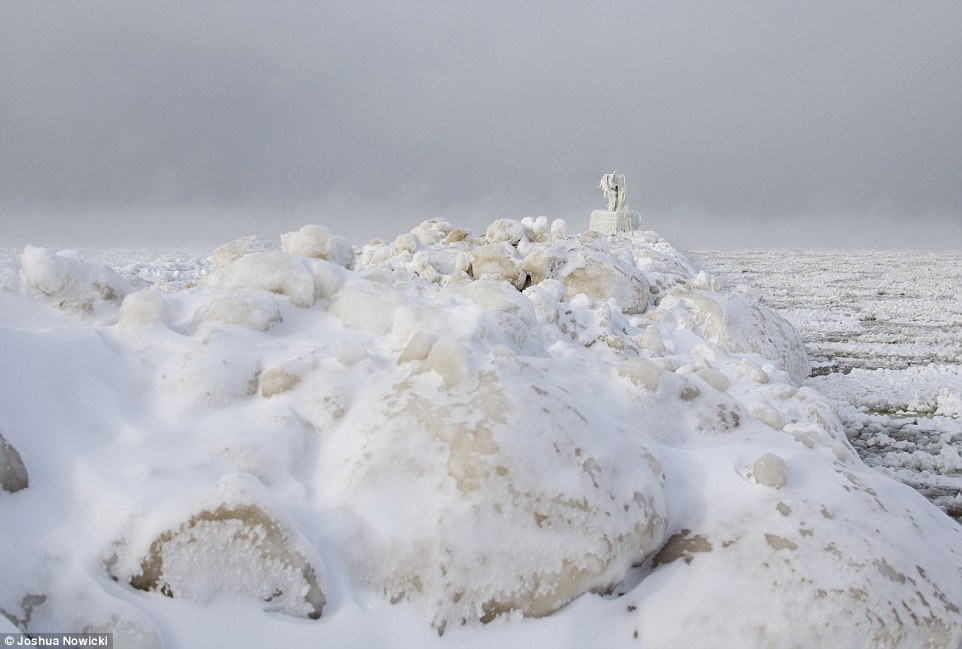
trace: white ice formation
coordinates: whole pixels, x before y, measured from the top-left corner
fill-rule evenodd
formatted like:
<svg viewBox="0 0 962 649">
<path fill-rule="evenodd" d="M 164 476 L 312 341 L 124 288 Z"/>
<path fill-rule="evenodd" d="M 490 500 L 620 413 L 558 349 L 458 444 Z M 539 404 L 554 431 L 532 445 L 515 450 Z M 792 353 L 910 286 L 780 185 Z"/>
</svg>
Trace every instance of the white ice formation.
<svg viewBox="0 0 962 649">
<path fill-rule="evenodd" d="M 626 186 L 625 175 L 615 172 L 601 176 L 600 186 L 608 202 L 608 210 L 592 210 L 589 222 L 589 230 L 605 234 L 632 232 L 640 229 L 640 214 L 636 211 L 629 209 L 625 201 L 626 193 Z"/>
<path fill-rule="evenodd" d="M 189 646 L 201 628 L 215 647 L 265 640 L 297 645 L 416 646 L 585 646 L 625 647 L 822 646 L 956 649 L 962 642 L 962 529 L 915 492 L 866 467 L 854 453 L 829 402 L 802 382 L 810 368 L 798 335 L 777 313 L 720 285 L 653 232 L 569 236 L 564 222 L 496 220 L 479 236 L 435 218 L 392 240 L 353 249 L 319 225 L 283 236 L 281 246 L 247 238 L 217 249 L 212 270 L 199 282 L 133 291 L 112 273 L 74 257 L 28 249 L 21 260 L 0 260 L 0 352 L 8 382 L 0 393 L 0 427 L 30 472 L 29 488 L 1 494 L 0 613 L 17 628 L 33 632 L 111 629 L 148 646 Z"/>
</svg>

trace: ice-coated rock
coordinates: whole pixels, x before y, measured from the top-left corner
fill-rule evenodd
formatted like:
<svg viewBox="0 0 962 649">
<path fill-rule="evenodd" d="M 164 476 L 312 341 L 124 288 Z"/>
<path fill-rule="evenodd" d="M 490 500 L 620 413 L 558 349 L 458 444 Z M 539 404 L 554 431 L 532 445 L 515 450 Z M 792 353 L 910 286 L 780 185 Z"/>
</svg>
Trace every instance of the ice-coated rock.
<svg viewBox="0 0 962 649">
<path fill-rule="evenodd" d="M 504 242 L 515 247 L 525 236 L 525 227 L 521 222 L 511 219 L 498 219 L 490 224 L 486 231 L 485 241 L 489 244 Z"/>
<path fill-rule="evenodd" d="M 239 475 L 226 477 L 217 488 L 225 495 L 223 503 L 203 508 L 156 536 L 151 542 L 134 570 L 129 570 L 130 558 L 115 557 L 107 564 L 113 575 L 128 582 L 136 589 L 155 591 L 172 598 L 205 601 L 227 594 L 252 597 L 263 600 L 263 609 L 317 620 L 321 615 L 325 604 L 320 567 L 305 556 L 291 524 L 282 522 L 261 503 L 248 501 L 233 488 L 232 482 L 240 482 L 242 493 L 249 478 Z"/>
<path fill-rule="evenodd" d="M 472 275 L 476 280 L 487 276 L 505 279 L 518 289 L 522 289 L 528 276 L 521 270 L 521 257 L 515 248 L 509 243 L 504 241 L 484 245 L 474 249 L 471 254 L 471 261 Z"/>
<path fill-rule="evenodd" d="M 506 282 L 484 279 L 450 286 L 442 290 L 442 295 L 458 295 L 484 308 L 483 314 L 494 321 L 491 326 L 482 326 L 481 334 L 488 342 L 505 344 L 518 351 L 522 350 L 529 338 L 541 342 L 540 332 L 537 327 L 537 317 L 532 302 Z"/>
<path fill-rule="evenodd" d="M 753 482 L 758 484 L 775 488 L 781 488 L 788 484 L 788 467 L 784 459 L 773 453 L 765 453 L 759 457 L 751 464 L 746 473 L 746 477 Z"/>
<path fill-rule="evenodd" d="M 260 375 L 258 384 L 260 393 L 263 397 L 268 398 L 288 391 L 295 387 L 300 381 L 300 377 L 286 368 L 282 367 L 273 367 L 263 371 Z"/>
<path fill-rule="evenodd" d="M 57 641 L 62 638 L 61 634 L 100 633 L 112 633 L 114 647 L 135 647 L 139 649 L 162 649 L 163 645 L 160 635 L 148 615 L 129 603 L 108 594 L 88 575 L 78 582 L 70 566 L 61 558 L 46 557 L 41 561 L 22 552 L 17 565 L 6 565 L 4 571 L 4 584 L 0 591 L 0 633 L 24 633 L 33 638 L 40 634 L 51 634 Z"/>
<path fill-rule="evenodd" d="M 123 299 L 132 289 L 129 283 L 106 265 L 84 261 L 75 251 L 60 251 L 54 254 L 45 248 L 27 245 L 22 253 L 20 274 L 27 286 L 62 311 L 81 318 L 113 316 Z"/>
<path fill-rule="evenodd" d="M 751 353 L 779 363 L 781 369 L 786 372 L 795 386 L 801 384 L 811 371 L 811 366 L 802 341 L 790 323 L 766 306 L 738 294 L 715 292 L 694 289 L 680 292 L 663 299 L 659 308 L 688 314 L 689 318 L 684 326 L 689 328 L 705 339 L 720 346 L 733 353 Z"/>
<path fill-rule="evenodd" d="M 236 259 L 226 266 L 214 271 L 203 278 L 202 285 L 224 289 L 258 289 L 288 296 L 293 304 L 300 307 L 309 307 L 315 302 L 315 287 L 313 275 L 300 257 L 290 255 L 281 251 L 253 252 Z"/>
<path fill-rule="evenodd" d="M 26 489 L 29 485 L 29 479 L 27 470 L 17 449 L 11 445 L 5 437 L 0 432 L 0 487 L 3 491 L 11 493 Z"/>
<path fill-rule="evenodd" d="M 161 294 L 154 289 L 150 288 L 128 294 L 124 299 L 118 312 L 118 326 L 121 334 L 128 337 L 134 336 L 148 328 L 156 326 L 167 327 L 171 325 L 171 316 L 169 306 Z"/>
<path fill-rule="evenodd" d="M 273 243 L 256 236 L 252 235 L 234 240 L 215 249 L 211 254 L 211 261 L 215 270 L 225 267 L 241 257 L 252 253 L 272 251 L 278 250 L 278 246 Z"/>
<path fill-rule="evenodd" d="M 348 269 L 353 268 L 355 263 L 354 249 L 347 240 L 342 237 L 332 234 L 326 227 L 318 225 L 305 225 L 298 231 L 281 234 L 281 249 L 286 253 L 310 258 L 326 260 Z"/>
<path fill-rule="evenodd" d="M 321 459 L 332 489 L 362 517 L 365 542 L 352 551 L 352 569 L 357 578 L 395 600 L 415 601 L 438 626 L 490 619 L 514 609 L 528 616 L 546 616 L 584 592 L 605 592 L 624 577 L 628 568 L 656 551 L 664 540 L 666 514 L 660 462 L 633 434 L 621 428 L 596 429 L 577 405 L 565 401 L 542 371 L 511 356 L 493 356 L 471 382 L 463 382 L 456 342 L 441 338 L 432 348 L 427 361 L 436 370 L 435 356 L 445 364 L 437 373 L 417 372 L 365 397 L 364 411 L 374 410 L 376 424 L 352 425 L 350 417 L 331 435 L 350 435 L 354 441 L 345 447 L 332 437 L 332 447 L 357 450 Z M 405 484 L 403 494 L 385 486 Z M 517 390 L 522 375 L 529 388 Z"/>
<path fill-rule="evenodd" d="M 200 306 L 194 314 L 193 319 L 194 328 L 213 325 L 238 325 L 258 331 L 266 331 L 283 320 L 280 309 L 273 297 L 253 291 L 235 290 L 214 297 Z M 121 315 L 121 325 L 125 324 L 123 309 Z"/>
<path fill-rule="evenodd" d="M 584 294 L 593 300 L 602 301 L 614 299 L 625 314 L 637 314 L 645 312 L 649 305 L 650 294 L 648 280 L 633 264 L 612 254 L 591 237 L 583 237 L 580 246 L 573 250 L 564 266 L 556 271 L 558 278 L 564 283 L 568 300 L 578 294 Z"/>
</svg>

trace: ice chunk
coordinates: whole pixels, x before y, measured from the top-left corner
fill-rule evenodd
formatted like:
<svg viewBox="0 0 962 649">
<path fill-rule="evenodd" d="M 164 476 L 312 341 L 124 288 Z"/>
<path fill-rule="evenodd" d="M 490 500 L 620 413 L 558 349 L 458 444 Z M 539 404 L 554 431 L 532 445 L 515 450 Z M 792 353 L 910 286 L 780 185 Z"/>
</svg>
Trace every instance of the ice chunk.
<svg viewBox="0 0 962 649">
<path fill-rule="evenodd" d="M 520 269 L 521 257 L 515 248 L 505 241 L 486 245 L 476 248 L 472 251 L 471 260 L 472 276 L 477 279 L 487 276 L 500 277 L 514 285 L 519 290 L 523 288 L 528 275 Z"/>
<path fill-rule="evenodd" d="M 426 245 L 434 245 L 442 241 L 446 242 L 449 235 L 455 230 L 451 224 L 446 220 L 441 218 L 427 219 L 411 230 L 411 234 L 417 237 L 419 241 Z M 459 229 L 460 231 L 460 239 L 455 235 L 455 239 L 460 240 L 464 238 L 464 231 Z"/>
<path fill-rule="evenodd" d="M 345 271 L 342 267 L 326 261 L 320 260 L 314 260 L 307 264 L 311 268 L 314 278 L 316 299 L 327 299 L 334 295 L 346 281 L 346 275 Z"/>
<path fill-rule="evenodd" d="M 779 364 L 796 386 L 801 385 L 812 369 L 802 342 L 794 328 L 782 317 L 764 305 L 737 294 L 709 292 L 695 289 L 665 298 L 659 307 L 689 313 L 693 318 L 687 326 L 707 340 L 720 345 L 732 353 L 754 353 Z"/>
<path fill-rule="evenodd" d="M 395 313 L 399 308 L 408 303 L 408 299 L 397 289 L 374 281 L 358 280 L 345 287 L 332 297 L 327 307 L 327 311 L 339 319 L 347 327 L 384 335 L 392 329 Z"/>
<path fill-rule="evenodd" d="M 427 358 L 432 349 L 432 340 L 424 333 L 419 331 L 414 333 L 409 340 L 398 360 L 399 364 L 420 360 Z"/>
<path fill-rule="evenodd" d="M 132 289 L 129 283 L 107 266 L 84 261 L 74 251 L 61 251 L 55 254 L 42 247 L 26 246 L 21 257 L 21 275 L 26 285 L 37 292 L 60 309 L 73 315 L 84 317 L 114 314 L 121 301 Z"/>
<path fill-rule="evenodd" d="M 462 296 L 483 307 L 484 311 L 483 319 L 487 322 L 494 321 L 494 326 L 481 325 L 481 334 L 485 339 L 508 345 L 516 351 L 520 351 L 531 337 L 540 341 L 540 332 L 537 327 L 537 318 L 533 304 L 529 299 L 506 283 L 487 279 L 483 279 L 474 282 L 459 284 L 445 288 L 441 294 Z"/>
<path fill-rule="evenodd" d="M 274 251 L 278 250 L 278 246 L 259 237 L 253 235 L 234 240 L 215 249 L 211 255 L 211 261 L 215 270 L 225 267 L 234 261 L 248 254 L 259 252 Z"/>
<path fill-rule="evenodd" d="M 613 298 L 625 314 L 643 313 L 648 307 L 650 294 L 648 280 L 634 265 L 633 261 L 617 255 L 591 237 L 584 236 L 577 239 L 565 239 L 547 244 L 535 244 L 527 252 L 520 265 L 521 271 L 529 275 L 531 284 L 538 284 L 549 278 L 559 279 L 565 285 L 565 297 L 569 300 L 579 294 L 584 294 L 592 300 L 603 302 Z"/>
<path fill-rule="evenodd" d="M 628 568 L 658 550 L 664 540 L 666 513 L 660 463 L 633 432 L 591 424 L 581 403 L 565 401 L 541 372 L 514 355 L 492 355 L 474 381 L 457 383 L 458 390 L 445 390 L 433 372 L 414 374 L 379 393 L 373 384 L 365 396 L 368 424 L 343 426 L 331 433 L 329 449 L 340 449 L 322 459 L 330 485 L 361 517 L 363 543 L 351 548 L 352 570 L 358 579 L 394 599 L 418 602 L 440 629 L 447 623 L 493 619 L 498 614 L 517 610 L 528 616 L 546 616 L 587 591 L 605 592 L 623 578 Z M 457 342 L 438 340 L 430 356 L 458 357 Z M 457 380 L 464 366 L 454 361 L 452 373 Z M 388 485 L 404 485 L 403 494 Z"/>
<path fill-rule="evenodd" d="M 551 224 L 551 236 L 555 239 L 563 239 L 567 237 L 567 223 L 562 219 L 554 219 Z"/>
<path fill-rule="evenodd" d="M 406 233 L 397 236 L 391 245 L 391 250 L 395 255 L 399 255 L 404 252 L 408 252 L 412 254 L 418 251 L 420 241 L 413 233 Z"/>
<path fill-rule="evenodd" d="M 544 242 L 546 238 L 548 225 L 546 216 L 540 216 L 536 218 L 526 217 L 521 220 L 521 224 L 524 229 L 524 234 L 527 239 L 532 242 Z"/>
<path fill-rule="evenodd" d="M 441 376 L 447 389 L 451 389 L 466 379 L 469 371 L 465 350 L 457 341 L 444 335 L 434 343 L 426 358 L 427 365 Z"/>
<path fill-rule="evenodd" d="M 125 577 L 134 588 L 159 592 L 169 597 L 200 601 L 207 601 L 224 593 L 255 597 L 265 602 L 264 609 L 312 619 L 320 617 L 325 601 L 315 566 L 293 545 L 290 531 L 256 504 L 225 504 L 217 507 L 196 512 L 181 524 L 157 536 L 140 563 L 140 571 Z"/>
<path fill-rule="evenodd" d="M 288 391 L 295 387 L 300 381 L 300 377 L 283 367 L 272 367 L 262 372 L 259 377 L 259 389 L 262 396 L 268 398 Z"/>
<path fill-rule="evenodd" d="M 315 301 L 315 288 L 313 275 L 300 258 L 278 251 L 255 252 L 239 258 L 203 278 L 202 285 L 225 289 L 239 289 L 243 288 L 258 289 L 288 296 L 295 305 L 301 307 L 310 307 Z"/>
<path fill-rule="evenodd" d="M 8 562 L 4 565 L 4 583 L 0 591 L 0 633 L 25 633 L 33 637 L 41 633 L 56 634 L 54 639 L 59 639 L 63 633 L 112 633 L 115 647 L 135 647 L 139 649 L 161 649 L 163 644 L 151 620 L 142 612 L 130 604 L 108 594 L 96 584 L 103 578 L 98 573 L 95 580 L 88 574 L 77 569 L 62 557 L 53 557 L 25 552 L 21 549 L 16 563 Z"/>
<path fill-rule="evenodd" d="M 775 488 L 781 488 L 788 484 L 788 467 L 784 459 L 773 453 L 765 453 L 756 459 L 746 471 L 746 476 L 749 480 L 758 484 Z"/>
<path fill-rule="evenodd" d="M 559 277 L 566 287 L 566 296 L 568 300 L 581 292 L 594 300 L 604 301 L 610 298 L 615 299 L 622 311 L 627 314 L 643 313 L 648 308 L 650 294 L 648 281 L 637 268 L 612 254 L 586 238 L 582 246 L 559 273 Z"/>
<path fill-rule="evenodd" d="M 505 242 L 513 246 L 517 245 L 525 236 L 525 229 L 521 222 L 511 219 L 497 219 L 488 226 L 485 239 L 488 244 Z"/>
<path fill-rule="evenodd" d="M 243 326 L 256 331 L 266 331 L 283 320 L 280 309 L 275 301 L 269 296 L 252 292 L 246 292 L 238 290 L 222 295 L 218 295 L 202 305 L 193 315 L 194 328 L 210 324 L 227 324 Z"/>
<path fill-rule="evenodd" d="M 640 358 L 634 358 L 622 362 L 618 368 L 618 373 L 628 378 L 635 384 L 650 391 L 656 391 L 660 385 L 660 381 L 663 370 L 657 365 L 648 359 Z"/>
<path fill-rule="evenodd" d="M 128 295 L 124 300 L 118 313 L 118 324 L 120 333 L 126 337 L 130 337 L 150 327 L 157 326 L 168 327 L 171 321 L 170 310 L 166 301 L 160 293 L 153 289 L 146 289 Z"/>
<path fill-rule="evenodd" d="M 326 227 L 318 225 L 305 225 L 299 230 L 281 235 L 281 249 L 286 253 L 310 258 L 326 260 L 348 269 L 354 268 L 355 263 L 355 255 L 353 247 L 343 237 L 332 235 Z"/>
</svg>

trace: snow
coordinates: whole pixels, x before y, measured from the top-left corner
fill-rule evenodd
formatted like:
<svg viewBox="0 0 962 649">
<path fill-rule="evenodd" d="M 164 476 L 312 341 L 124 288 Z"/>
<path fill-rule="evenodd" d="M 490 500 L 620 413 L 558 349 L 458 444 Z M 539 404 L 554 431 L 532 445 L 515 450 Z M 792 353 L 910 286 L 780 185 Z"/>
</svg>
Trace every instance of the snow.
<svg viewBox="0 0 962 649">
<path fill-rule="evenodd" d="M 962 473 L 953 460 L 962 447 L 962 251 L 785 251 L 733 250 L 692 253 L 731 284 L 746 282 L 752 286 L 736 286 L 736 292 L 754 294 L 786 317 L 803 338 L 815 370 L 805 384 L 819 391 L 832 403 L 851 442 L 865 462 L 921 492 L 956 520 L 962 521 Z"/>
<path fill-rule="evenodd" d="M 655 232 L 570 235 L 568 224 L 539 219 L 497 220 L 479 236 L 436 218 L 394 238 L 355 248 L 322 226 L 308 225 L 273 242 L 248 237 L 193 255 L 178 252 L 147 262 L 118 255 L 113 269 L 75 253 L 31 248 L 0 258 L 0 353 L 4 359 L 0 400 L 0 521 L 0 619 L 28 632 L 113 631 L 117 647 L 229 647 L 265 644 L 378 647 L 718 647 L 958 647 L 962 640 L 962 527 L 917 492 L 889 476 L 919 467 L 948 480 L 962 471 L 955 430 L 961 416 L 958 366 L 869 368 L 835 372 L 818 344 L 811 363 L 806 304 L 792 303 L 783 318 L 768 286 L 727 288 L 725 257 L 712 257 L 720 274 L 700 270 Z M 938 422 L 939 445 L 911 435 L 921 418 Z M 868 467 L 853 448 L 886 448 Z M 881 375 L 889 393 L 873 393 Z"/>
</svg>

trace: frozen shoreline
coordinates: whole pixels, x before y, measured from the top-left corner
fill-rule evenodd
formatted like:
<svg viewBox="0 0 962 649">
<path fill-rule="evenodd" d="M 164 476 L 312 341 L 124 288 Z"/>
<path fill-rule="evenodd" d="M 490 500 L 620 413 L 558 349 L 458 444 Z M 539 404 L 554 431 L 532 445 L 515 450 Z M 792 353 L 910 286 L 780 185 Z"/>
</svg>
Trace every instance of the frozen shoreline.
<svg viewBox="0 0 962 649">
<path fill-rule="evenodd" d="M 815 368 L 807 383 L 833 400 L 850 441 L 867 464 L 917 489 L 955 519 L 962 522 L 962 357 L 962 251 L 798 250 L 697 250 L 688 255 L 732 284 L 748 284 L 763 302 L 778 310 L 800 333 Z"/>
<path fill-rule="evenodd" d="M 700 271 L 656 233 L 568 236 L 563 223 L 501 221 L 475 237 L 445 222 L 428 221 L 390 241 L 354 250 L 322 228 L 308 227 L 273 241 L 243 239 L 206 251 L 171 251 L 145 262 L 142 249 L 58 254 L 32 247 L 0 261 L 0 338 L 7 376 L 0 411 L 5 473 L 0 518 L 14 534 L 0 550 L 0 610 L 8 623 L 28 631 L 112 630 L 120 647 L 236 646 L 254 641 L 388 647 L 452 646 L 659 647 L 871 645 L 953 647 L 960 639 L 962 529 L 916 493 L 859 461 L 831 404 L 852 385 L 829 386 L 828 398 L 810 386 L 810 364 L 795 329 L 742 288 L 727 289 L 723 276 Z M 906 398 L 905 407 L 957 422 L 952 386 L 928 399 Z"/>
</svg>

